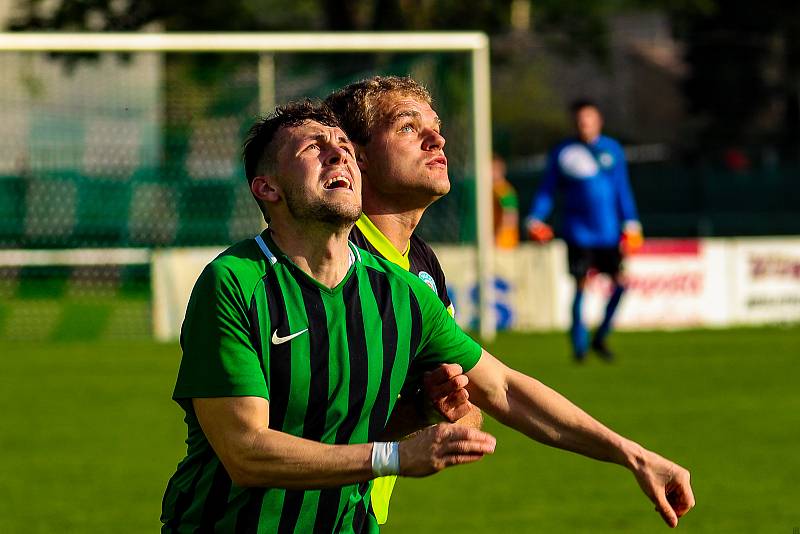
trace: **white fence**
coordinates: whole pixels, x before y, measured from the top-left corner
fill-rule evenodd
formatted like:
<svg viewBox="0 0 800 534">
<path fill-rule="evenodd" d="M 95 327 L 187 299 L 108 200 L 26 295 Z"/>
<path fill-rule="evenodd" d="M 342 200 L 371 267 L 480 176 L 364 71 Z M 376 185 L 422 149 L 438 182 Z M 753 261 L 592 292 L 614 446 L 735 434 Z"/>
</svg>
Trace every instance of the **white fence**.
<svg viewBox="0 0 800 534">
<path fill-rule="evenodd" d="M 618 313 L 616 324 L 620 329 L 644 329 L 710 327 L 800 321 L 800 237 L 784 238 L 649 240 L 641 251 L 626 261 L 629 286 Z M 557 241 L 544 246 L 525 244 L 513 251 L 497 251 L 495 258 L 495 316 L 499 328 L 523 331 L 563 329 L 568 325 L 573 283 L 567 272 L 565 245 Z M 154 330 L 157 338 L 164 340 L 177 338 L 192 285 L 202 269 L 221 249 L 165 249 L 153 254 Z M 478 300 L 475 248 L 459 246 L 434 246 L 448 279 L 448 288 L 456 308 L 456 318 L 463 327 L 477 326 Z M 602 276 L 590 277 L 585 298 L 586 319 L 590 323 L 599 322 L 610 283 Z"/>
</svg>

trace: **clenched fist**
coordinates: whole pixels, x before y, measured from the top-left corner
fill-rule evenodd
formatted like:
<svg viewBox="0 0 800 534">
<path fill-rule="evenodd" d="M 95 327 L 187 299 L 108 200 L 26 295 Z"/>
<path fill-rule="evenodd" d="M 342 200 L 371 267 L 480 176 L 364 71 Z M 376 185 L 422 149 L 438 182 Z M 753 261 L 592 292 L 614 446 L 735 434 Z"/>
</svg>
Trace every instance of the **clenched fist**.
<svg viewBox="0 0 800 534">
<path fill-rule="evenodd" d="M 493 453 L 496 445 L 496 439 L 489 434 L 473 428 L 447 423 L 441 423 L 422 430 L 411 438 L 400 442 L 399 448 L 400 460 L 400 475 L 412 477 L 424 477 L 438 472 L 450 466 L 470 463 L 480 460 L 484 455 Z"/>
</svg>

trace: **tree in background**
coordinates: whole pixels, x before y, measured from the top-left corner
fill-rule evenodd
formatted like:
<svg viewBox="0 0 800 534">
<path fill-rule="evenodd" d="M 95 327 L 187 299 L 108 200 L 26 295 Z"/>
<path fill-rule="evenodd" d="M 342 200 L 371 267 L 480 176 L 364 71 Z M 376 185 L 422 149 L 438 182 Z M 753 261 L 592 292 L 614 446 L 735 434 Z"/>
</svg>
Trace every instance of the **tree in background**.
<svg viewBox="0 0 800 534">
<path fill-rule="evenodd" d="M 670 15 L 678 39 L 685 43 L 688 74 L 684 89 L 697 139 L 706 139 L 720 146 L 771 144 L 787 157 L 797 155 L 800 142 L 800 4 L 786 0 L 764 0 L 754 13 L 751 3 L 740 0 L 721 1 L 717 0 L 610 0 L 606 2 L 587 2 L 580 0 L 481 0 L 470 2 L 455 0 L 339 0 L 232 0 L 224 3 L 213 0 L 95 0 L 48 2 L 41 0 L 19 0 L 11 30 L 131 31 L 154 28 L 170 31 L 277 31 L 482 30 L 493 36 L 493 62 L 495 74 L 495 117 L 512 126 L 501 138 L 526 138 L 524 131 L 535 127 L 544 134 L 533 141 L 538 152 L 567 127 L 566 115 L 554 113 L 553 99 L 559 99 L 559 92 L 548 79 L 548 66 L 538 50 L 548 50 L 566 58 L 588 57 L 607 68 L 610 55 L 609 21 L 618 14 L 636 10 L 659 10 Z M 344 66 L 321 55 L 303 58 L 317 68 L 352 70 L 354 66 L 367 69 L 376 57 L 354 55 Z M 237 58 L 217 56 L 214 69 L 203 69 L 203 76 L 227 76 Z M 510 143 L 511 157 L 524 147 Z M 524 122 L 517 110 L 529 109 Z"/>
<path fill-rule="evenodd" d="M 547 43 L 564 54 L 575 55 L 585 53 L 597 58 L 605 58 L 608 52 L 606 19 L 610 14 L 636 3 L 626 0 L 587 3 L 576 0 L 481 0 L 470 2 L 455 0 L 381 0 L 367 1 L 345 0 L 233 0 L 226 2 L 211 0 L 96 0 L 49 2 L 42 0 L 18 0 L 18 8 L 10 26 L 11 30 L 130 31 L 157 29 L 168 31 L 329 31 L 480 30 L 494 36 L 507 34 L 514 28 L 545 34 Z M 546 132 L 563 129 L 564 117 L 553 118 L 553 106 L 548 103 L 546 81 L 539 67 L 528 68 L 528 55 L 507 47 L 493 53 L 493 61 L 498 64 L 497 90 L 500 95 L 518 94 L 516 99 L 497 99 L 499 117 L 512 119 L 520 108 L 520 100 L 525 99 L 534 125 Z M 206 56 L 201 61 L 169 55 L 167 59 L 167 76 L 193 76 L 195 82 L 209 88 L 215 80 L 229 77 L 239 61 L 233 56 Z M 376 56 L 352 54 L 345 64 L 323 55 L 304 56 L 303 61 L 317 69 L 326 69 L 336 77 L 371 68 Z M 84 60 L 86 55 L 70 54 L 66 61 Z M 516 138 L 525 136 L 521 130 L 513 128 L 509 135 Z M 516 112 L 510 114 L 503 106 L 509 103 Z M 528 80 L 530 87 L 520 85 L 519 80 Z M 180 147 L 173 147 L 172 153 L 181 153 Z M 527 129 L 532 123 L 527 120 L 523 126 Z M 186 126 L 173 124 L 180 131 Z"/>
<path fill-rule="evenodd" d="M 784 159 L 797 162 L 800 146 L 800 3 L 777 0 L 763 0 L 754 11 L 752 3 L 741 0 L 717 1 L 712 9 L 700 12 L 688 8 L 672 11 L 677 35 L 686 45 L 686 61 L 690 67 L 685 86 L 685 94 L 691 110 L 698 120 L 697 134 L 721 150 L 733 147 L 774 147 Z"/>
</svg>

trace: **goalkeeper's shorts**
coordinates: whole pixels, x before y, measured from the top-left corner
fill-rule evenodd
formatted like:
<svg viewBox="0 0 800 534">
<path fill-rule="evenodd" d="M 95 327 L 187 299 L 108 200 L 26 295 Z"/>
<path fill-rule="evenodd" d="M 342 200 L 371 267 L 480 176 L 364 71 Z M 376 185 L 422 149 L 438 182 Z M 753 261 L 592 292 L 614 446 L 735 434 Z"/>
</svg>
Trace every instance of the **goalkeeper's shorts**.
<svg viewBox="0 0 800 534">
<path fill-rule="evenodd" d="M 582 278 L 586 276 L 590 268 L 599 272 L 614 276 L 621 272 L 622 268 L 622 256 L 618 246 L 608 247 L 584 247 L 568 244 L 568 259 L 569 271 L 571 275 L 577 278 Z"/>
</svg>

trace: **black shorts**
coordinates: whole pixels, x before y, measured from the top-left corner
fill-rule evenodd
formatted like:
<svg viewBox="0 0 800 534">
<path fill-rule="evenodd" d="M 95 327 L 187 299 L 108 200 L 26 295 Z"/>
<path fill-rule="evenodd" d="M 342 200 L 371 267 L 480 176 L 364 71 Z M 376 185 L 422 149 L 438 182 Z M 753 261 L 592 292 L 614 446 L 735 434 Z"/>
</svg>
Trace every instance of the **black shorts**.
<svg viewBox="0 0 800 534">
<path fill-rule="evenodd" d="M 619 247 L 584 247 L 568 244 L 568 257 L 569 273 L 576 278 L 581 278 L 585 277 L 590 269 L 592 268 L 598 272 L 607 274 L 611 276 L 615 276 L 620 273 L 622 266 L 622 256 Z"/>
</svg>

